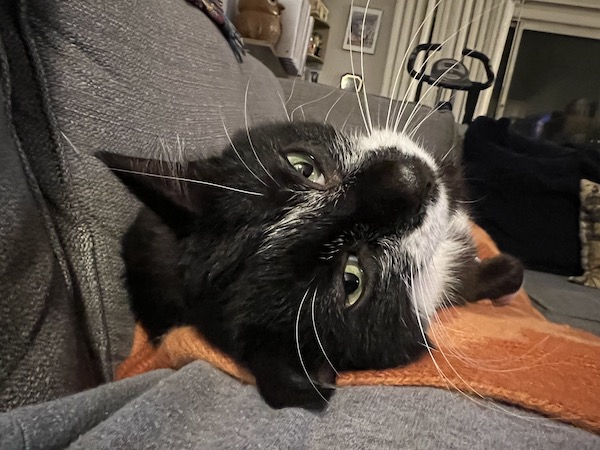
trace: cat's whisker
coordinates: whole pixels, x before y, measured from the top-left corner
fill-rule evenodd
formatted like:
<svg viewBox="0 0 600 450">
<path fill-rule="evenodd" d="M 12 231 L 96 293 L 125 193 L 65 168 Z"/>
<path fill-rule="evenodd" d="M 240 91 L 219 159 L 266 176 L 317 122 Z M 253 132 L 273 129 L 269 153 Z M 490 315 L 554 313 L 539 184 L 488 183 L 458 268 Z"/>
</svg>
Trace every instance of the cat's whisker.
<svg viewBox="0 0 600 450">
<path fill-rule="evenodd" d="M 327 354 L 323 346 L 317 329 L 315 315 L 315 303 L 317 292 L 316 288 L 311 303 L 311 312 L 313 328 L 316 339 L 320 349 L 328 363 L 334 372 L 339 376 L 339 373 L 334 366 Z"/>
<path fill-rule="evenodd" d="M 167 142 L 165 138 L 160 140 L 162 150 L 165 153 L 159 159 L 161 167 L 167 166 L 168 171 L 162 170 L 162 173 L 169 173 L 173 176 L 178 177 L 182 176 L 187 163 L 184 153 L 185 142 L 180 137 L 178 133 L 175 134 L 175 149 L 173 150 L 171 146 Z M 181 193 L 185 192 L 184 184 L 180 181 L 177 185 Z"/>
<path fill-rule="evenodd" d="M 73 143 L 64 132 L 61 131 L 60 133 L 67 142 L 71 148 L 72 148 L 76 155 L 81 156 L 82 156 L 82 153 L 77 149 Z"/>
<path fill-rule="evenodd" d="M 562 362 L 554 362 L 544 361 L 545 358 L 540 357 L 536 359 L 535 363 L 524 365 L 519 361 L 530 362 L 526 357 L 536 347 L 541 344 L 541 342 L 535 345 L 522 355 L 514 358 L 502 358 L 496 359 L 492 358 L 478 359 L 468 355 L 452 344 L 452 335 L 444 330 L 445 325 L 438 321 L 439 328 L 435 338 L 436 343 L 441 351 L 444 348 L 451 355 L 466 366 L 482 371 L 493 373 L 510 373 L 523 371 L 539 367 L 547 367 L 553 365 L 560 365 Z"/>
<path fill-rule="evenodd" d="M 295 337 L 297 352 L 301 366 L 307 379 L 310 383 L 319 396 L 328 404 L 330 403 L 322 394 L 319 390 L 314 382 L 307 369 L 302 355 L 299 337 L 299 327 L 302 308 L 306 299 L 308 296 L 310 290 L 310 286 L 306 291 L 301 301 L 299 306 L 295 324 Z"/>
<path fill-rule="evenodd" d="M 282 105 L 288 121 L 292 121 L 291 120 L 289 113 L 288 113 L 286 104 L 283 98 L 282 94 L 279 89 L 277 89 L 277 93 Z"/>
<path fill-rule="evenodd" d="M 479 369 L 494 372 L 510 372 L 522 370 L 532 367 L 552 364 L 547 362 L 540 364 L 503 369 L 498 367 L 498 364 L 505 363 L 515 366 L 515 362 L 523 359 L 533 351 L 537 347 L 545 342 L 550 337 L 546 336 L 541 341 L 525 352 L 517 357 L 503 358 L 497 358 L 475 359 L 467 355 L 461 350 L 459 346 L 452 346 L 451 353 L 466 364 Z M 436 320 L 439 325 L 439 332 L 443 334 L 443 339 L 440 339 L 439 345 L 446 345 L 452 341 L 452 334 L 463 334 L 467 334 L 466 330 L 456 329 L 450 327 L 439 319 L 439 314 L 436 313 Z M 454 302 L 450 301 L 446 293 L 441 306 L 447 309 L 451 307 L 454 312 L 459 313 L 458 308 Z M 541 362 L 545 357 L 547 360 L 547 354 L 542 357 L 538 358 L 537 362 Z M 492 363 L 497 367 L 491 368 L 484 364 Z M 448 330 L 453 332 L 448 334 Z"/>
<path fill-rule="evenodd" d="M 343 98 L 347 91 L 344 90 L 344 91 L 332 105 L 329 109 L 324 119 L 324 123 L 327 123 L 328 118 L 330 114 L 341 99 Z"/>
<path fill-rule="evenodd" d="M 488 8 L 484 10 L 480 13 L 475 15 L 471 19 L 458 29 L 445 40 L 442 42 L 442 46 L 451 39 L 453 38 L 464 29 L 470 26 L 474 23 L 480 19 L 485 15 L 492 12 L 493 10 L 498 8 L 510 0 L 501 0 L 497 3 L 492 5 Z M 421 99 L 425 99 L 430 89 L 428 89 L 426 93 L 421 96 Z M 431 87 L 438 84 L 438 81 L 435 81 Z M 424 64 L 430 59 L 428 57 Z M 431 54 L 430 57 L 434 55 L 434 53 Z"/>
<path fill-rule="evenodd" d="M 407 134 L 410 139 L 414 140 L 416 134 L 422 125 L 426 123 L 435 113 L 439 111 L 442 105 L 441 102 L 440 104 L 431 109 L 419 123 L 411 130 Z M 451 153 L 452 147 L 446 154 L 444 158 L 448 156 Z"/>
<path fill-rule="evenodd" d="M 452 153 L 455 148 L 455 146 L 456 145 L 452 144 L 449 149 L 444 155 L 441 159 L 441 162 L 444 162 L 448 156 Z"/>
<path fill-rule="evenodd" d="M 443 105 L 441 102 L 439 104 L 432 108 L 418 124 L 411 130 L 407 132 L 408 138 L 414 139 L 415 135 L 422 125 L 426 123 L 427 120 L 440 110 Z M 409 121 L 406 122 L 405 127 L 406 127 L 411 119 L 409 116 Z M 451 152 L 448 151 L 445 157 Z M 454 67 L 453 64 L 450 69 Z M 428 91 L 424 94 L 425 96 Z"/>
<path fill-rule="evenodd" d="M 482 399 L 485 398 L 480 393 L 469 384 L 455 368 L 450 361 L 440 345 L 443 339 L 436 339 L 436 330 L 432 327 L 430 331 L 438 347 L 438 349 L 442 357 L 450 368 L 456 375 L 461 382 L 471 391 L 475 394 Z M 428 311 L 427 303 L 423 304 L 426 317 L 435 317 L 439 319 L 435 311 Z M 419 270 L 424 270 L 426 278 L 430 278 L 429 270 L 429 266 L 425 265 L 422 269 L 416 269 Z M 458 387 L 452 383 L 455 388 Z M 419 276 L 419 280 L 423 279 Z M 449 378 L 446 379 L 450 382 Z M 413 282 L 414 284 L 414 277 Z"/>
<path fill-rule="evenodd" d="M 461 352 L 454 349 L 452 336 L 444 326 L 437 313 L 434 313 L 435 320 L 438 326 L 431 328 L 431 333 L 442 355 L 445 347 L 447 353 L 463 363 L 472 367 L 481 368 L 474 364 L 473 365 L 473 360 L 465 355 Z"/>
<path fill-rule="evenodd" d="M 487 197 L 485 196 L 478 199 L 472 200 L 458 200 L 457 202 L 461 204 L 474 204 L 482 201 Z"/>
<path fill-rule="evenodd" d="M 416 295 L 415 288 L 415 279 L 412 264 L 410 270 L 410 279 L 405 284 L 411 293 L 411 299 L 415 312 L 420 333 L 423 339 L 423 344 L 424 344 L 435 367 L 442 380 L 452 383 L 445 375 L 441 369 L 434 356 L 431 348 L 428 344 L 428 342 L 424 328 L 421 318 L 421 312 L 420 314 L 418 303 L 419 301 Z"/>
<path fill-rule="evenodd" d="M 248 95 L 250 83 L 252 76 L 248 80 L 245 91 L 244 100 L 244 115 L 246 132 L 249 144 L 254 155 L 259 164 L 264 171 L 273 181 L 277 186 L 281 186 L 279 184 L 266 168 L 260 159 L 253 144 L 251 137 L 249 128 L 248 111 L 247 107 L 248 105 Z"/>
<path fill-rule="evenodd" d="M 415 134 L 426 121 L 442 107 L 443 103 L 440 103 L 430 110 L 425 116 L 407 135 L 412 139 Z M 452 70 L 460 63 L 457 61 L 450 66 L 447 70 L 442 73 L 441 77 L 432 84 L 426 91 L 423 95 L 423 99 L 430 92 L 432 88 L 437 87 L 443 76 L 450 72 Z M 418 109 L 414 109 L 408 119 L 402 131 L 403 134 L 409 125 L 417 110 Z"/>
<path fill-rule="evenodd" d="M 355 107 L 352 107 L 350 111 L 346 117 L 343 123 L 342 123 L 340 131 L 343 131 L 348 121 L 353 113 L 355 109 Z"/>
<path fill-rule="evenodd" d="M 290 116 L 290 117 L 293 122 L 295 112 L 300 109 L 304 115 L 303 108 L 303 107 L 323 100 L 336 93 L 337 89 L 335 87 L 334 89 L 325 95 L 322 96 L 316 99 L 309 101 L 297 106 L 291 111 Z"/>
<path fill-rule="evenodd" d="M 445 70 L 439 78 L 430 85 L 422 96 L 424 98 L 434 89 L 438 86 L 444 76 L 456 67 L 459 63 L 461 62 L 457 60 Z M 433 108 L 431 110 L 425 117 L 412 131 L 413 135 L 418 129 L 429 117 L 440 109 L 442 105 L 441 101 L 440 103 Z M 421 108 L 415 108 L 411 113 L 406 121 L 401 133 L 405 133 L 408 126 L 410 126 L 411 122 L 414 117 L 418 112 Z"/>
<path fill-rule="evenodd" d="M 183 175 L 184 166 L 185 167 L 187 167 L 187 159 L 185 155 L 185 139 L 181 138 L 180 140 L 179 134 L 177 134 L 178 146 L 178 152 L 179 164 L 175 167 L 178 167 L 179 173 L 178 171 L 178 175 Z M 183 185 L 180 186 L 183 188 Z"/>
<path fill-rule="evenodd" d="M 419 107 L 428 94 L 434 88 L 440 83 L 444 75 L 454 68 L 458 61 L 449 68 L 431 84 L 425 93 L 420 98 L 419 102 L 417 102 L 405 124 L 403 132 L 410 123 L 414 115 L 419 109 Z M 421 81 L 412 77 L 402 100 L 403 106 L 395 120 L 394 131 L 396 131 L 399 125 L 401 118 L 405 113 L 408 106 L 406 102 L 408 93 L 410 92 L 415 83 L 420 83 Z M 465 24 L 454 33 L 452 34 L 440 44 L 442 46 L 455 37 L 463 29 L 471 25 L 476 19 L 474 18 Z M 428 61 L 437 55 L 437 52 L 431 52 L 420 65 L 419 72 L 424 69 Z"/>
<path fill-rule="evenodd" d="M 394 123 L 393 131 L 397 131 L 398 126 L 401 119 L 408 107 L 407 99 L 409 94 L 413 88 L 416 83 L 420 83 L 422 81 L 414 78 L 411 78 L 407 87 L 404 95 L 400 103 L 400 107 L 397 114 Z M 431 52 L 421 64 L 418 70 L 419 73 L 424 69 L 428 61 L 434 56 L 435 56 L 436 52 Z M 415 105 L 413 110 L 419 107 L 424 96 L 421 96 L 419 101 Z M 403 66 L 399 66 L 398 74 L 405 69 Z M 435 12 L 440 2 L 438 2 L 433 9 L 432 12 Z M 442 45 L 454 36 L 452 34 L 447 40 L 442 43 Z M 409 45 L 407 52 L 412 50 Z"/>
<path fill-rule="evenodd" d="M 445 346 L 449 354 L 450 354 L 460 361 L 466 362 L 469 359 L 462 351 L 455 349 L 453 344 L 454 342 L 452 335 L 449 331 L 460 334 L 464 334 L 463 330 L 458 330 L 445 325 L 442 321 L 437 311 L 433 313 L 433 318 L 438 326 L 437 327 L 437 337 L 436 334 L 436 329 L 432 328 L 432 333 L 435 337 L 436 344 L 442 351 Z M 448 299 L 448 295 L 446 293 L 442 302 L 442 307 L 451 307 L 455 312 L 457 311 L 455 305 Z"/>
<path fill-rule="evenodd" d="M 432 351 L 429 351 L 431 357 L 438 372 L 446 382 L 451 384 L 453 388 L 458 388 L 449 378 L 441 368 L 435 359 Z M 439 346 L 438 339 L 436 339 L 435 331 L 436 330 L 430 327 L 429 331 L 431 332 L 436 343 L 437 349 L 444 359 L 449 366 L 454 370 L 451 364 L 448 360 L 441 347 Z M 432 315 L 428 310 L 426 303 L 423 303 L 424 313 L 425 317 L 431 317 Z M 416 294 L 414 287 L 415 285 L 415 278 L 411 269 L 411 277 L 412 281 L 411 286 L 414 294 Z M 420 314 L 417 313 L 417 319 L 423 334 L 423 327 L 421 324 Z M 418 312 L 418 298 L 415 297 L 414 303 Z M 426 265 L 424 271 L 429 271 Z M 421 287 L 419 285 L 419 291 L 421 291 Z M 423 279 L 419 276 L 419 280 Z M 468 385 L 469 384 L 465 382 Z"/>
<path fill-rule="evenodd" d="M 476 395 L 479 399 L 474 397 L 460 388 L 453 382 L 445 374 L 435 359 L 432 351 L 428 348 L 429 353 L 435 366 L 443 380 L 451 385 L 453 389 L 470 401 L 482 407 L 499 411 L 511 416 L 524 420 L 535 421 L 543 421 L 547 420 L 545 417 L 533 418 L 521 415 L 517 413 L 510 411 L 496 403 L 490 402 L 467 382 L 456 370 L 449 361 L 442 350 L 439 346 L 441 339 L 436 339 L 435 331 L 431 330 L 441 355 L 442 355 L 451 369 L 465 385 L 469 390 L 469 392 Z M 417 318 L 422 335 L 426 340 L 421 321 L 417 301 L 413 299 L 413 305 L 415 306 Z M 411 266 L 411 291 L 413 296 L 415 294 L 414 285 L 414 274 Z M 425 305 L 423 306 L 427 309 Z"/>
<path fill-rule="evenodd" d="M 472 402 L 484 408 L 498 411 L 517 418 L 534 422 L 537 421 L 544 421 L 547 419 L 543 417 L 538 418 L 525 416 L 511 411 L 493 402 L 487 401 L 488 399 L 475 390 L 470 384 L 466 384 L 468 391 L 464 391 L 452 382 L 453 389 L 457 391 L 467 399 Z M 491 369 L 484 367 L 477 361 L 470 358 L 462 358 L 450 349 L 450 353 L 458 360 L 468 366 L 481 371 L 486 371 L 494 373 L 501 373 L 514 372 L 527 369 L 546 366 L 548 364 L 537 364 L 510 369 Z M 446 336 L 439 337 L 439 335 L 434 338 L 439 350 L 443 355 L 442 346 Z M 453 366 L 448 363 L 453 371 L 462 379 Z M 480 399 L 478 399 L 469 394 L 474 394 Z M 545 424 L 549 426 L 554 425 Z"/>
<path fill-rule="evenodd" d="M 364 67 L 364 34 L 366 22 L 367 15 L 369 7 L 371 0 L 367 0 L 363 17 L 361 32 L 360 60 L 361 68 L 361 74 L 363 78 L 362 89 L 363 97 L 365 105 L 367 119 L 369 125 L 368 129 L 369 135 L 373 130 L 373 126 L 371 118 L 371 113 L 369 105 L 367 92 L 366 81 L 366 77 Z"/>
<path fill-rule="evenodd" d="M 218 188 L 235 192 L 245 194 L 256 196 L 265 196 L 261 193 L 232 187 L 210 182 L 179 177 L 156 174 L 154 173 L 137 171 L 125 169 L 109 167 L 113 171 L 134 174 L 138 175 L 172 180 L 175 181 L 179 181 L 197 184 Z"/>
<path fill-rule="evenodd" d="M 457 61 L 451 65 L 443 72 L 441 76 L 437 79 L 430 85 L 422 96 L 424 98 L 434 89 L 438 86 L 444 76 L 456 67 L 460 63 L 457 59 Z M 415 107 L 411 112 L 406 121 L 401 133 L 405 133 L 408 126 L 410 126 L 412 120 L 417 113 L 421 109 Z M 426 116 L 419 124 L 419 126 L 426 120 L 434 113 L 439 110 L 441 106 L 441 101 L 440 104 L 435 106 Z"/>
<path fill-rule="evenodd" d="M 169 146 L 165 138 L 161 137 L 159 141 L 160 148 L 158 152 L 159 157 L 157 159 L 159 166 L 160 164 L 161 171 L 164 171 L 164 166 L 165 162 L 170 156 L 170 151 Z M 146 166 L 146 170 L 150 169 L 149 168 L 150 161 L 147 161 Z"/>
<path fill-rule="evenodd" d="M 176 143 L 178 154 L 178 160 L 181 162 L 185 160 L 184 151 L 185 144 L 184 140 L 180 137 L 179 133 L 176 133 Z"/>
<path fill-rule="evenodd" d="M 477 20 L 500 6 L 506 0 L 502 0 L 499 4 L 494 5 L 481 12 L 459 28 L 441 43 L 442 46 L 451 40 L 463 30 L 468 27 Z M 403 99 L 404 106 L 396 119 L 394 130 L 397 130 L 401 116 L 403 115 L 406 109 L 407 105 L 405 102 L 408 94 L 414 85 L 416 83 L 421 81 L 414 79 L 412 79 L 407 90 Z M 424 68 L 427 62 L 436 55 L 437 52 L 432 52 L 424 61 L 421 65 L 421 69 Z M 415 105 L 415 110 L 421 104 L 421 100 Z M 421 96 L 421 99 L 424 99 L 425 95 Z M 438 85 L 435 82 L 434 85 Z M 407 124 L 410 120 L 406 122 Z"/>
<path fill-rule="evenodd" d="M 367 119 L 366 118 L 365 113 L 360 96 L 356 79 L 356 74 L 353 55 L 352 45 L 352 41 L 350 39 L 350 57 L 351 69 L 354 82 L 356 96 L 363 121 L 367 133 L 370 133 L 372 131 L 369 128 Z M 354 7 L 354 0 L 351 0 L 351 11 Z M 364 87 L 364 79 L 363 81 L 363 89 Z"/>
<path fill-rule="evenodd" d="M 449 360 L 443 349 L 447 337 L 447 335 L 440 337 L 435 328 L 430 328 L 430 332 L 437 346 L 439 352 L 450 368 L 462 383 L 467 387 L 469 391 L 477 396 L 482 400 L 485 400 L 484 396 L 482 395 L 467 382 L 458 372 Z M 481 402 L 473 398 L 461 389 L 446 376 L 441 374 L 446 381 L 450 383 L 452 387 L 471 400 L 478 404 Z M 423 304 L 426 316 L 431 318 L 432 317 L 441 325 L 439 317 L 435 312 L 431 314 L 428 310 L 427 305 Z M 452 352 L 451 352 L 458 360 L 462 359 Z M 425 266 L 424 270 L 428 272 L 429 269 Z M 439 365 L 434 361 L 436 367 Z M 413 278 L 413 287 L 414 285 L 414 276 Z M 432 359 L 434 355 L 431 353 Z"/>
<path fill-rule="evenodd" d="M 394 112 L 391 116 L 392 109 L 392 105 L 399 82 L 401 73 L 405 70 L 405 62 L 412 50 L 415 40 L 424 26 L 435 12 L 438 6 L 443 0 L 437 0 L 429 13 L 425 17 L 413 35 L 404 54 L 395 78 L 390 97 L 390 99 L 386 121 L 386 129 L 390 129 L 390 119 L 395 116 L 397 109 L 400 103 L 397 100 L 394 108 Z"/>
<path fill-rule="evenodd" d="M 422 81 L 412 78 L 411 78 L 404 94 L 401 101 L 397 103 L 398 108 L 393 112 L 395 112 L 394 125 L 392 130 L 396 132 L 400 121 L 406 112 L 409 105 L 408 101 L 407 101 L 409 93 L 411 92 L 415 84 L 419 83 Z M 420 72 L 424 69 L 426 64 L 431 57 L 433 57 L 433 53 L 430 55 L 423 61 L 417 71 Z M 423 98 L 422 95 L 418 102 L 414 105 L 413 109 L 418 109 Z M 404 70 L 404 67 L 400 67 L 398 71 L 399 73 Z"/>
<path fill-rule="evenodd" d="M 293 81 L 292 86 L 292 88 L 287 100 L 286 100 L 285 104 L 286 108 L 287 111 L 287 105 L 291 100 L 293 96 L 297 80 L 298 80 L 299 76 L 296 76 Z"/>
<path fill-rule="evenodd" d="M 247 164 L 241 156 L 233 142 L 233 141 L 226 127 L 224 119 L 222 112 L 221 107 L 219 107 L 219 112 L 223 128 L 231 147 L 240 161 L 241 161 L 245 168 L 250 172 L 252 176 L 265 186 L 267 185 Z"/>
</svg>

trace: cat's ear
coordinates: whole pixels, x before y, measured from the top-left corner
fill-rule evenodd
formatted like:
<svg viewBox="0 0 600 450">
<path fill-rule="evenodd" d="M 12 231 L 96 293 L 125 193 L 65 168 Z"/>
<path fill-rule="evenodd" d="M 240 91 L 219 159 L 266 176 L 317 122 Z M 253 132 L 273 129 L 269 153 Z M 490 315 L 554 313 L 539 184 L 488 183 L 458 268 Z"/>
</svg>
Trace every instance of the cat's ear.
<svg viewBox="0 0 600 450">
<path fill-rule="evenodd" d="M 108 166 L 121 180 L 142 202 L 162 216 L 171 214 L 173 209 L 176 208 L 188 213 L 199 213 L 201 208 L 200 189 L 195 188 L 190 180 L 186 166 L 179 163 L 125 156 L 106 152 L 100 152 L 95 155 Z"/>
</svg>

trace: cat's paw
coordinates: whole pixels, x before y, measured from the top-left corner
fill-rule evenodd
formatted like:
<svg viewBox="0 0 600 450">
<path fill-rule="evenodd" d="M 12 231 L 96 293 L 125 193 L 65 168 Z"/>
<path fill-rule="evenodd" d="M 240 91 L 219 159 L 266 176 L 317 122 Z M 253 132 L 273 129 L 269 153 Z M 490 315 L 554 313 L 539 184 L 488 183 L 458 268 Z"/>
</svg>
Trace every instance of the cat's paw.
<svg viewBox="0 0 600 450">
<path fill-rule="evenodd" d="M 520 260 L 508 254 L 501 254 L 494 257 L 482 260 L 479 264 L 477 281 L 478 285 L 476 300 L 485 299 L 491 299 L 495 304 L 500 305 L 508 304 L 514 297 L 518 291 L 522 287 L 524 276 L 524 267 Z"/>
</svg>

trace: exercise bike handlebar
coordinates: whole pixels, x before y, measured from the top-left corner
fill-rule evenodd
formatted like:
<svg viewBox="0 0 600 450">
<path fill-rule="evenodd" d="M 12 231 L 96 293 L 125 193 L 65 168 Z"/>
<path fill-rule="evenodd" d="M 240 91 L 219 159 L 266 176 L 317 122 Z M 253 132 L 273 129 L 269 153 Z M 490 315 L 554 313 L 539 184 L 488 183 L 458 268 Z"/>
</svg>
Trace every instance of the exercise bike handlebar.
<svg viewBox="0 0 600 450">
<path fill-rule="evenodd" d="M 489 58 L 484 54 L 478 51 L 472 49 L 464 48 L 462 52 L 462 56 L 467 56 L 480 61 L 483 65 L 486 73 L 487 79 L 484 83 L 477 83 L 473 82 L 473 84 L 477 84 L 480 89 L 482 90 L 486 89 L 491 86 L 494 81 L 495 77 L 492 67 L 491 67 Z"/>
<path fill-rule="evenodd" d="M 432 43 L 420 44 L 415 47 L 409 57 L 407 64 L 407 68 L 411 77 L 415 78 L 429 84 L 449 89 L 468 90 L 470 87 L 463 86 L 459 86 L 440 80 L 434 79 L 423 71 L 417 72 L 414 68 L 417 57 L 421 52 L 438 51 L 442 48 L 442 44 Z M 487 78 L 484 83 L 471 81 L 471 88 L 474 87 L 483 90 L 491 86 L 494 81 L 495 77 L 488 57 L 484 54 L 475 50 L 465 48 L 462 52 L 462 56 L 467 56 L 478 60 L 483 64 Z"/>
<path fill-rule="evenodd" d="M 414 68 L 414 67 L 418 54 L 422 52 L 435 51 L 439 51 L 443 45 L 439 44 L 430 43 L 428 44 L 420 44 L 415 47 L 409 57 L 407 64 L 407 68 L 409 72 L 411 77 L 424 81 L 428 83 L 432 81 L 430 76 L 425 74 L 424 71 L 418 73 Z"/>
</svg>

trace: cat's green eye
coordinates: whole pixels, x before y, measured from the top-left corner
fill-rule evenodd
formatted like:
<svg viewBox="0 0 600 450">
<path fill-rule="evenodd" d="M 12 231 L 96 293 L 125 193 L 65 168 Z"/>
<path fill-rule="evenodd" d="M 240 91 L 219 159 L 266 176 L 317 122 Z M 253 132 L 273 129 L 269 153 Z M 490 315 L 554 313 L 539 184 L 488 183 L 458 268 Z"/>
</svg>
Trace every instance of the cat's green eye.
<svg viewBox="0 0 600 450">
<path fill-rule="evenodd" d="M 346 296 L 346 305 L 351 306 L 360 300 L 364 289 L 364 274 L 362 269 L 359 264 L 358 258 L 354 255 L 350 255 L 347 261 L 344 269 L 343 280 L 344 289 Z"/>
<path fill-rule="evenodd" d="M 321 185 L 325 185 L 325 177 L 312 157 L 306 153 L 292 152 L 286 155 L 288 161 L 294 169 L 311 182 Z"/>
</svg>

